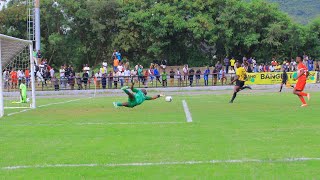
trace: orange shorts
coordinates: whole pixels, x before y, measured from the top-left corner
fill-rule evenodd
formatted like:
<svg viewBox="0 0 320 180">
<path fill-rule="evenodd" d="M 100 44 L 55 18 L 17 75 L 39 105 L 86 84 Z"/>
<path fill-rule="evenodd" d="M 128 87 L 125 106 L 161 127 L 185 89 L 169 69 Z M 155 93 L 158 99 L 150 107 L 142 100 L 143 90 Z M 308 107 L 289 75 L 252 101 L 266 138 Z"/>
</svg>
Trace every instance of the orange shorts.
<svg viewBox="0 0 320 180">
<path fill-rule="evenodd" d="M 295 87 L 295 90 L 299 91 L 303 91 L 305 87 L 306 83 L 306 81 L 298 81 Z"/>
</svg>

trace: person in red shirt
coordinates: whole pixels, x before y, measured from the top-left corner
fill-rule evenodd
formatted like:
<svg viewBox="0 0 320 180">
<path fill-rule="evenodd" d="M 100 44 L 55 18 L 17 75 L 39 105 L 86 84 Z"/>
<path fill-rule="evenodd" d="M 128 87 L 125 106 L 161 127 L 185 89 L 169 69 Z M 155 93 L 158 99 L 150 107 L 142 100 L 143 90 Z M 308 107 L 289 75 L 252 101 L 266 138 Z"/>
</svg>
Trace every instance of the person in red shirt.
<svg viewBox="0 0 320 180">
<path fill-rule="evenodd" d="M 25 69 L 25 73 L 26 83 L 26 87 L 28 88 L 30 80 L 30 78 L 29 69 Z"/>
<path fill-rule="evenodd" d="M 310 94 L 308 93 L 303 92 L 304 89 L 306 84 L 307 78 L 309 74 L 307 67 L 304 65 L 303 60 L 303 56 L 297 56 L 296 59 L 297 64 L 298 62 L 298 66 L 297 77 L 293 79 L 298 81 L 294 89 L 293 94 L 297 95 L 300 99 L 302 103 L 301 107 L 306 107 L 307 105 L 306 100 L 305 102 L 304 96 L 307 96 L 308 100 L 310 100 Z"/>
<path fill-rule="evenodd" d="M 15 88 L 13 89 L 17 89 L 18 78 L 17 73 L 14 68 L 13 68 L 11 72 L 10 73 L 12 85 L 12 89 Z"/>
</svg>

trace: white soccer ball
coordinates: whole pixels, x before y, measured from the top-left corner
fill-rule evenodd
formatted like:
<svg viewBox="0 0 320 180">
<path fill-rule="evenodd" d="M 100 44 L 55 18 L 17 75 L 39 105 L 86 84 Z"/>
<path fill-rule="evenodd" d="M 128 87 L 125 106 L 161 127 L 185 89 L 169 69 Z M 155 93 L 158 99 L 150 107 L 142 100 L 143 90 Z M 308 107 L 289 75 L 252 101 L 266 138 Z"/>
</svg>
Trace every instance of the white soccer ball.
<svg viewBox="0 0 320 180">
<path fill-rule="evenodd" d="M 166 102 L 171 102 L 172 101 L 172 97 L 170 96 L 166 96 L 165 99 Z"/>
<path fill-rule="evenodd" d="M 25 100 L 28 102 L 30 102 L 30 99 L 28 98 Z"/>
</svg>

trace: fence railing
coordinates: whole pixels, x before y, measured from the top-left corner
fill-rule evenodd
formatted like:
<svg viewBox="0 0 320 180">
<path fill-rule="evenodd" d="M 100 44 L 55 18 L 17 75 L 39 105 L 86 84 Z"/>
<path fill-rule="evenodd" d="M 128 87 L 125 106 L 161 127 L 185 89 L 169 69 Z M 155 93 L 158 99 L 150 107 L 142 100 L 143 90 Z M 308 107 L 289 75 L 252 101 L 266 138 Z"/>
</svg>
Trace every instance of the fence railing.
<svg viewBox="0 0 320 180">
<path fill-rule="evenodd" d="M 207 86 L 218 86 L 229 85 L 234 78 L 236 74 L 227 74 L 223 77 L 217 73 L 205 75 L 204 74 L 186 75 L 175 75 L 173 76 L 167 75 L 165 79 L 163 76 L 108 76 L 95 78 L 95 77 L 86 78 L 68 77 L 62 77 L 58 79 L 54 79 L 46 78 L 40 81 L 36 79 L 36 91 L 61 90 L 78 90 L 101 89 L 119 89 L 124 86 L 130 86 L 133 81 L 136 87 L 140 88 L 179 87 Z M 4 82 L 4 91 L 18 91 L 20 82 L 16 83 L 12 83 L 9 79 L 9 81 Z M 30 88 L 31 86 L 29 85 L 30 81 L 27 79 L 27 87 Z M 318 73 L 318 79 L 318 83 L 320 73 Z"/>
</svg>

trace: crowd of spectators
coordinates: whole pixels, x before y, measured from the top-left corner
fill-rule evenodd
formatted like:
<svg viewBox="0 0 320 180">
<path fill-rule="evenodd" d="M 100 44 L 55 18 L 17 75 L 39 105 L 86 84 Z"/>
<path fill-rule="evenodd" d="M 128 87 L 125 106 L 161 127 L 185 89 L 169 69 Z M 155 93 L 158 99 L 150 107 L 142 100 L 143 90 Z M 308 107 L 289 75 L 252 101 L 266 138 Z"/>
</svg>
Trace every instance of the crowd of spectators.
<svg viewBox="0 0 320 180">
<path fill-rule="evenodd" d="M 161 86 L 165 87 L 170 86 L 199 86 L 203 81 L 205 86 L 209 86 L 209 84 L 216 85 L 219 81 L 222 85 L 226 84 L 227 80 L 233 78 L 236 71 L 236 64 L 239 63 L 250 73 L 271 72 L 280 72 L 284 70 L 288 72 L 297 70 L 297 65 L 294 59 L 288 60 L 286 59 L 279 63 L 274 57 L 269 63 L 257 63 L 254 57 L 249 58 L 243 57 L 242 60 L 237 60 L 233 57 L 225 57 L 222 61 L 218 61 L 213 67 L 197 68 L 190 68 L 187 64 L 182 67 L 171 68 L 167 68 L 167 60 L 162 60 L 161 63 L 153 62 L 148 68 L 144 68 L 141 64 L 137 64 L 131 68 L 128 60 L 123 60 L 120 52 L 115 49 L 111 56 L 113 64 L 108 68 L 108 62 L 102 62 L 101 66 L 97 69 L 91 69 L 88 64 L 84 64 L 81 73 L 76 73 L 71 65 L 66 64 L 60 67 L 58 72 L 48 64 L 47 60 L 42 57 L 41 51 L 34 53 L 37 63 L 35 75 L 38 86 L 48 86 L 48 81 L 55 90 L 65 89 L 78 90 L 86 89 L 94 87 L 98 89 L 104 89 L 119 88 L 132 82 L 139 83 L 139 85 L 144 87 L 153 86 Z M 4 88 L 16 89 L 25 77 L 27 86 L 30 86 L 30 72 L 29 67 L 25 69 L 4 69 L 3 74 Z M 310 71 L 319 71 L 319 61 L 312 60 L 309 56 L 305 55 L 304 62 Z"/>
</svg>

